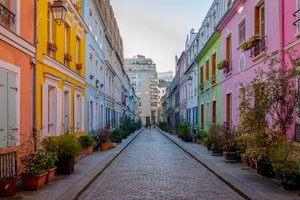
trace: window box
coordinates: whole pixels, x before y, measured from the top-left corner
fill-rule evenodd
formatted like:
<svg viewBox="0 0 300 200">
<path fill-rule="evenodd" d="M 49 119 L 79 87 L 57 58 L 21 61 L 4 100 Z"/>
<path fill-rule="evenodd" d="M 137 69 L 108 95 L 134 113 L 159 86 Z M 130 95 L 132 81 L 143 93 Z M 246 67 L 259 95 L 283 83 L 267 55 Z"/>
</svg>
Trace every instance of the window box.
<svg viewBox="0 0 300 200">
<path fill-rule="evenodd" d="M 66 53 L 65 56 L 65 60 L 69 62 L 73 61 L 72 60 L 72 56 L 68 53 Z"/>
<path fill-rule="evenodd" d="M 247 51 L 254 47 L 260 40 L 261 36 L 259 35 L 254 35 L 247 40 L 241 43 L 239 47 L 242 51 Z"/>
<path fill-rule="evenodd" d="M 82 64 L 76 64 L 76 69 L 78 70 L 82 70 Z"/>
<path fill-rule="evenodd" d="M 56 52 L 57 51 L 57 47 L 56 44 L 49 42 L 48 41 L 47 48 L 47 49 L 53 52 Z"/>
<path fill-rule="evenodd" d="M 225 59 L 221 61 L 217 66 L 218 69 L 220 70 L 228 66 L 230 62 L 228 61 L 230 60 Z"/>
<path fill-rule="evenodd" d="M 266 48 L 266 36 L 259 36 L 259 40 L 258 38 L 253 46 L 252 45 L 250 57 L 254 58 L 260 55 L 264 52 L 265 52 Z"/>
</svg>

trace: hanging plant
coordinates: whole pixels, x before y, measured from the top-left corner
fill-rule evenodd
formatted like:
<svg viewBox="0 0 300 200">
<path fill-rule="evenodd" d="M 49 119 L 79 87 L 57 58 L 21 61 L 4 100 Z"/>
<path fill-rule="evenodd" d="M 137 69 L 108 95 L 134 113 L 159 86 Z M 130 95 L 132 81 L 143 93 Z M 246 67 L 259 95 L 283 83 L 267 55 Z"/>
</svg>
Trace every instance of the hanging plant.
<svg viewBox="0 0 300 200">
<path fill-rule="evenodd" d="M 254 47 L 259 41 L 261 37 L 260 35 L 254 35 L 251 37 L 247 40 L 246 40 L 240 44 L 239 48 L 244 51 L 247 51 Z"/>
<path fill-rule="evenodd" d="M 217 66 L 218 70 L 219 68 L 220 70 L 229 65 L 229 61 L 226 59 L 222 60 Z"/>
</svg>

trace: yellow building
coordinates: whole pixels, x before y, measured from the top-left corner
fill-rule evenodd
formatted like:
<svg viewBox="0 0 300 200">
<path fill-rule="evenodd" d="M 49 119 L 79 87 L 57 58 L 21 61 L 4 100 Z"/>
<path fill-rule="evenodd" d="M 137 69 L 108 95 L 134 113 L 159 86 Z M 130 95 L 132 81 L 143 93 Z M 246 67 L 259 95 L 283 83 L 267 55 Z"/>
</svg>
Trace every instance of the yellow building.
<svg viewBox="0 0 300 200">
<path fill-rule="evenodd" d="M 85 35 L 88 30 L 81 16 L 81 0 L 63 0 L 59 2 L 63 4 L 66 10 L 65 21 L 59 22 L 56 18 L 60 17 L 53 6 L 58 1 L 48 0 L 39 0 L 37 9 L 37 49 L 36 90 L 36 128 L 42 131 L 43 137 L 48 136 L 55 136 L 67 132 L 85 134 Z"/>
</svg>

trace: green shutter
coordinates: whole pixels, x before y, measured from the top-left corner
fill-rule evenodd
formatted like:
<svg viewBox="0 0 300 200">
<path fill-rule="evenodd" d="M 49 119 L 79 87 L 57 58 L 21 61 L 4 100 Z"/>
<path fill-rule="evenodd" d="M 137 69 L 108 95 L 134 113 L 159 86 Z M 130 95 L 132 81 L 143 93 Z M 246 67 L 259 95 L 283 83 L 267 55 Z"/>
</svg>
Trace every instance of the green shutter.
<svg viewBox="0 0 300 200">
<path fill-rule="evenodd" d="M 0 70 L 0 120 L 0 148 L 3 148 L 7 146 L 7 110 L 7 72 Z"/>
<path fill-rule="evenodd" d="M 17 107 L 16 109 L 17 101 L 16 103 L 18 89 L 16 83 L 16 75 L 14 74 L 8 73 L 7 80 L 8 78 L 8 145 L 11 146 L 15 146 L 17 141 L 17 136 L 18 130 L 17 123 L 16 118 L 17 120 Z"/>
</svg>

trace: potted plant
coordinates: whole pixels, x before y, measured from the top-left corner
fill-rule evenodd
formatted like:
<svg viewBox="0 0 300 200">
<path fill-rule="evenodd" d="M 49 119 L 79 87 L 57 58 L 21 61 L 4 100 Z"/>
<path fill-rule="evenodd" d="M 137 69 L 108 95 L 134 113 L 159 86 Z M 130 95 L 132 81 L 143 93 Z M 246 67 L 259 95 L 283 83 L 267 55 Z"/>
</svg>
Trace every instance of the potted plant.
<svg viewBox="0 0 300 200">
<path fill-rule="evenodd" d="M 110 143 L 109 139 L 111 134 L 111 131 L 107 128 L 109 127 L 106 127 L 103 132 L 101 136 L 100 135 L 101 147 L 101 151 L 107 151 L 110 147 Z"/>
<path fill-rule="evenodd" d="M 55 163 L 56 162 L 58 161 L 57 157 L 55 152 L 50 152 L 45 154 L 45 169 L 46 169 L 48 173 L 46 177 L 45 183 L 49 183 L 52 182 L 52 181 L 54 177 L 56 168 Z"/>
<path fill-rule="evenodd" d="M 43 151 L 37 151 L 37 152 L 30 155 L 22 159 L 22 162 L 24 166 L 24 169 L 21 177 L 22 181 L 22 184 L 25 189 L 33 190 L 37 190 L 42 188 L 44 186 L 46 179 L 46 177 L 48 173 L 46 167 L 47 161 L 46 157 L 47 157 L 46 153 Z"/>
<path fill-rule="evenodd" d="M 120 128 L 116 128 L 118 129 L 113 130 L 112 134 L 112 138 L 118 143 L 121 143 L 122 141 L 123 132 Z"/>
<path fill-rule="evenodd" d="M 81 147 L 80 144 L 75 136 L 75 135 L 68 134 L 64 134 L 54 137 L 49 137 L 45 139 L 44 138 L 43 145 L 47 152 L 55 152 L 57 155 L 58 160 L 55 164 L 57 167 L 57 171 L 56 169 L 57 174 L 63 174 L 68 175 L 73 173 L 74 171 L 74 158 L 80 155 L 81 151 Z"/>
<path fill-rule="evenodd" d="M 217 64 L 217 68 L 220 70 L 224 68 L 229 65 L 229 61 L 226 59 L 223 60 Z"/>
<path fill-rule="evenodd" d="M 200 132 L 199 136 L 200 134 L 201 143 L 202 141 L 204 144 L 205 139 L 207 144 L 207 139 L 208 135 L 207 131 L 198 131 Z"/>
<path fill-rule="evenodd" d="M 92 153 L 93 149 L 94 142 L 92 137 L 88 136 L 80 136 L 79 139 L 78 138 L 80 144 L 82 148 L 82 154 L 85 156 Z"/>
<path fill-rule="evenodd" d="M 191 132 L 191 131 L 187 123 L 180 123 L 179 128 L 179 137 L 183 139 L 186 142 L 190 142 L 192 141 Z"/>
<path fill-rule="evenodd" d="M 234 130 L 229 129 L 227 128 L 223 128 L 223 132 L 224 136 L 223 135 L 224 140 L 223 149 L 225 158 L 225 162 L 229 163 L 233 163 L 238 162 L 237 153 L 237 146 L 235 134 Z"/>
<path fill-rule="evenodd" d="M 209 127 L 209 131 L 211 138 L 211 154 L 214 156 L 219 156 L 223 155 L 222 144 L 223 146 L 222 129 L 223 129 L 222 125 L 216 124 L 214 124 Z"/>
<path fill-rule="evenodd" d="M 253 35 L 253 36 L 249 38 L 249 39 L 245 41 L 240 44 L 239 48 L 244 51 L 247 51 L 254 47 L 259 41 L 261 37 L 259 36 L 261 35 Z"/>
<path fill-rule="evenodd" d="M 293 142 L 289 141 L 282 141 L 275 144 L 272 148 L 272 154 L 270 154 L 270 161 L 273 167 L 273 168 L 277 175 L 284 189 L 289 190 L 296 190 L 299 188 L 300 184 L 300 178 L 299 180 L 300 174 L 299 168 L 300 162 L 300 156 L 293 144 Z"/>
</svg>

